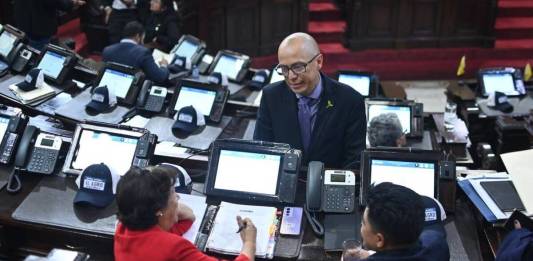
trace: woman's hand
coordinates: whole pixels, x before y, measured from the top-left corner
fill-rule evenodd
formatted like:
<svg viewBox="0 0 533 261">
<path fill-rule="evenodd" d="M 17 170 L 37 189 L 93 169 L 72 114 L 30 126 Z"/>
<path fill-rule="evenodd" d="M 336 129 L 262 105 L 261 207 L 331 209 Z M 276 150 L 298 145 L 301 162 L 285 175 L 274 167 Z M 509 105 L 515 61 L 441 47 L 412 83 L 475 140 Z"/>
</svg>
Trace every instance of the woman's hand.
<svg viewBox="0 0 533 261">
<path fill-rule="evenodd" d="M 257 229 L 256 228 L 252 221 L 248 218 L 243 219 L 239 216 L 237 216 L 237 222 L 240 230 L 240 235 L 243 242 L 243 246 L 241 252 L 246 255 L 249 259 L 253 261 L 255 257 Z"/>
</svg>

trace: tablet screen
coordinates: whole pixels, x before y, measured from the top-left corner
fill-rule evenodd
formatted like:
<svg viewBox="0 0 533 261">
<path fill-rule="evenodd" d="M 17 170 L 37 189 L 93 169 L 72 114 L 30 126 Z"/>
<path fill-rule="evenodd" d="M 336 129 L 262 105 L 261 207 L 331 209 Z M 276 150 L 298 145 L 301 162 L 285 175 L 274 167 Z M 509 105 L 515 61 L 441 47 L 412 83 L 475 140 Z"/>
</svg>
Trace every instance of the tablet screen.
<svg viewBox="0 0 533 261">
<path fill-rule="evenodd" d="M 351 87 L 358 92 L 363 96 L 369 96 L 370 88 L 370 78 L 371 77 L 362 75 L 344 74 L 340 74 L 339 77 L 338 81 L 347 85 Z"/>
<path fill-rule="evenodd" d="M 9 122 L 10 118 L 2 116 L 0 116 L 0 141 L 2 140 L 5 134 L 8 127 Z"/>
<path fill-rule="evenodd" d="M 9 55 L 11 51 L 14 47 L 15 42 L 18 38 L 9 32 L 4 30 L 0 35 L 0 55 L 4 57 L 5 59 Z"/>
<path fill-rule="evenodd" d="M 395 184 L 404 186 L 409 188 L 421 195 L 431 197 L 435 197 L 435 163 L 417 162 L 411 161 L 389 160 L 371 159 L 371 173 L 370 184 L 374 184 L 376 185 L 383 182 L 391 182 Z"/>
<path fill-rule="evenodd" d="M 107 86 L 109 90 L 113 92 L 116 96 L 124 99 L 127 95 L 135 77 L 134 75 L 129 74 L 125 73 L 115 70 L 106 68 L 98 86 Z"/>
<path fill-rule="evenodd" d="M 215 189 L 219 189 L 269 195 L 276 195 L 281 159 L 280 155 L 229 150 L 221 149 L 219 158 L 214 186 Z"/>
<path fill-rule="evenodd" d="M 59 76 L 64 67 L 63 68 L 66 58 L 66 57 L 58 53 L 54 52 L 50 50 L 47 50 L 40 62 L 37 68 L 41 69 L 45 75 L 54 79 L 57 79 Z"/>
<path fill-rule="evenodd" d="M 235 80 L 243 66 L 244 62 L 243 60 L 236 57 L 231 56 L 222 54 L 224 55 L 221 55 L 217 63 L 214 68 L 213 72 L 218 72 L 222 74 L 227 76 L 229 78 Z"/>
<path fill-rule="evenodd" d="M 184 57 L 189 61 L 192 61 L 192 58 L 198 48 L 198 45 L 192 43 L 192 42 L 185 40 L 183 41 L 182 41 L 175 53 L 175 54 L 179 56 Z"/>
<path fill-rule="evenodd" d="M 205 90 L 205 89 L 182 86 L 179 92 L 174 108 L 175 111 L 179 111 L 181 108 L 192 105 L 198 111 L 205 116 L 209 117 L 216 97 L 216 92 L 211 90 Z"/>
<path fill-rule="evenodd" d="M 514 82 L 512 74 L 484 74 L 483 77 L 483 83 L 486 95 L 490 95 L 492 93 L 496 92 L 496 91 L 504 93 L 506 95 L 519 95 L 518 91 L 516 91 Z"/>
</svg>

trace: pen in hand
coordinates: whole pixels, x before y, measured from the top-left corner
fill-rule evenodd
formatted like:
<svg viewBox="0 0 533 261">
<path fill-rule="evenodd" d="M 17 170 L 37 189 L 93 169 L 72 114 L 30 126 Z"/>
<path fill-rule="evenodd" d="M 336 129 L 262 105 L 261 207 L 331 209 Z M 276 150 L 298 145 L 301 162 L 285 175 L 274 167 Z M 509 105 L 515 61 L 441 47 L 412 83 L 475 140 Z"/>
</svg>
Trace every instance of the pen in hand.
<svg viewBox="0 0 533 261">
<path fill-rule="evenodd" d="M 238 218 L 238 225 L 239 227 L 236 233 L 238 233 L 242 232 L 242 230 L 246 228 L 246 221 L 245 223 L 239 215 Z"/>
</svg>

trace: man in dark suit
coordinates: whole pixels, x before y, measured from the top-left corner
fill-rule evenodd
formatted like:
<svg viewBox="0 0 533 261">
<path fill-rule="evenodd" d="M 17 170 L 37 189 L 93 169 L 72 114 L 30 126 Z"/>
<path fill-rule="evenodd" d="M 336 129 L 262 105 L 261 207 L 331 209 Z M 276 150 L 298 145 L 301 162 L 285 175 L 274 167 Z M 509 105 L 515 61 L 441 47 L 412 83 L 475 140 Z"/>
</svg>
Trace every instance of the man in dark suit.
<svg viewBox="0 0 533 261">
<path fill-rule="evenodd" d="M 167 81 L 169 74 L 168 68 L 162 67 L 158 67 L 153 58 L 150 50 L 142 45 L 144 36 L 144 29 L 143 25 L 136 21 L 127 23 L 123 31 L 124 38 L 120 42 L 107 47 L 103 50 L 103 60 L 106 62 L 114 62 L 134 67 L 142 70 L 148 79 L 160 84 Z M 168 61 L 163 61 L 160 65 L 164 66 L 168 65 Z"/>
<path fill-rule="evenodd" d="M 274 83 L 264 88 L 255 128 L 254 139 L 258 140 L 287 143 L 292 147 L 303 150 L 303 164 L 307 165 L 309 161 L 323 161 L 326 167 L 335 168 L 358 168 L 361 151 L 365 148 L 366 122 L 365 110 L 363 97 L 353 89 L 347 86 L 329 78 L 320 72 L 323 62 L 323 57 L 316 42 L 310 35 L 303 33 L 295 33 L 283 40 L 278 50 L 279 65 L 274 69 L 285 77 L 285 81 Z"/>
<path fill-rule="evenodd" d="M 29 45 L 39 50 L 42 50 L 46 44 L 50 42 L 57 31 L 58 25 L 58 21 L 57 12 L 60 11 L 68 12 L 75 8 L 85 5 L 86 1 L 84 0 L 41 0 L 37 1 L 33 0 L 19 0 L 13 1 L 14 7 L 14 14 L 15 24 L 18 28 L 26 33 L 29 40 Z"/>
</svg>

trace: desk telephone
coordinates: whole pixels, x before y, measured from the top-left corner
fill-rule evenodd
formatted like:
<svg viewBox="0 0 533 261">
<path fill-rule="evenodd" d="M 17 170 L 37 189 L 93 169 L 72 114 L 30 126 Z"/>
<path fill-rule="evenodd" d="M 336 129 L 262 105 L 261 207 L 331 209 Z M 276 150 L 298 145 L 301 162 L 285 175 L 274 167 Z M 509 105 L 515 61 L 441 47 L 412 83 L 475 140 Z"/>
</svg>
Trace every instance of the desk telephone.
<svg viewBox="0 0 533 261">
<path fill-rule="evenodd" d="M 166 98 L 168 92 L 167 88 L 159 86 L 152 85 L 152 82 L 149 80 L 145 80 L 139 96 L 137 104 L 139 109 L 150 112 L 158 113 L 162 111 Z"/>
<path fill-rule="evenodd" d="M 320 211 L 332 213 L 351 213 L 354 209 L 356 184 L 355 183 L 355 175 L 352 171 L 338 170 L 328 170 L 324 171 L 324 167 L 323 163 L 314 161 L 309 163 L 306 194 L 307 196 L 306 204 L 308 211 Z"/>
</svg>

